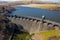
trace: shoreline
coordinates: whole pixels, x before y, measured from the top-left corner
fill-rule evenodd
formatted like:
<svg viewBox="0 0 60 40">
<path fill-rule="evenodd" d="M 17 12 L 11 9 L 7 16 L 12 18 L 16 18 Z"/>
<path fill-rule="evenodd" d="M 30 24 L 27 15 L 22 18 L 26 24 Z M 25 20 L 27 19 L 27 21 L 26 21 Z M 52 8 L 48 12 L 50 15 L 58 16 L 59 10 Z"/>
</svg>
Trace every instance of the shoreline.
<svg viewBox="0 0 60 40">
<path fill-rule="evenodd" d="M 39 8 L 49 10 L 53 10 L 60 11 L 60 5 L 58 4 L 30 4 L 28 5 L 15 5 L 18 6 L 28 7 L 35 8 Z"/>
</svg>

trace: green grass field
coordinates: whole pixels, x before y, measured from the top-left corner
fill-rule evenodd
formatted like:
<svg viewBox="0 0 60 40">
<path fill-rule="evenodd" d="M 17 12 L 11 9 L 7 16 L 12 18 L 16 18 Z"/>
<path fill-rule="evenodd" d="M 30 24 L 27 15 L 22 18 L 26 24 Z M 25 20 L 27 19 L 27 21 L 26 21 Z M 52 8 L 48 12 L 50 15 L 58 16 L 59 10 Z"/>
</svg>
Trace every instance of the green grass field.
<svg viewBox="0 0 60 40">
<path fill-rule="evenodd" d="M 16 34 L 13 39 L 14 40 L 29 40 L 31 36 L 31 35 L 27 33 L 24 33 L 20 34 Z"/>
<path fill-rule="evenodd" d="M 42 35 L 43 35 L 44 39 L 44 40 L 48 40 L 51 36 L 52 37 L 56 36 L 58 39 L 59 40 L 60 40 L 60 31 L 58 30 L 51 30 L 47 31 L 44 31 L 37 34 Z"/>
</svg>

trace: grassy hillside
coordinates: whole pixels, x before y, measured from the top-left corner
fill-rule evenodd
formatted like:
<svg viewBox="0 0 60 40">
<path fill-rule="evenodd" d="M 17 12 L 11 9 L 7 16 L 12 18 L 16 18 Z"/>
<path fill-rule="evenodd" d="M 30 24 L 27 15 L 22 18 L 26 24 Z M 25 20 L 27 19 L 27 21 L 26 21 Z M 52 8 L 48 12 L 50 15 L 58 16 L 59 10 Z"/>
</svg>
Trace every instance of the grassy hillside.
<svg viewBox="0 0 60 40">
<path fill-rule="evenodd" d="M 44 40 L 60 40 L 60 31 L 58 30 L 48 30 L 50 31 L 45 31 L 35 34 L 34 38 L 35 36 L 35 40 L 38 40 L 36 39 L 41 40 L 39 39 Z"/>
<path fill-rule="evenodd" d="M 36 7 L 39 8 L 50 10 L 55 10 L 60 11 L 60 5 L 58 4 L 43 4 L 45 5 L 40 5 Z"/>
<path fill-rule="evenodd" d="M 28 33 L 23 33 L 21 34 L 16 34 L 13 39 L 14 40 L 29 40 L 30 36 Z"/>
</svg>

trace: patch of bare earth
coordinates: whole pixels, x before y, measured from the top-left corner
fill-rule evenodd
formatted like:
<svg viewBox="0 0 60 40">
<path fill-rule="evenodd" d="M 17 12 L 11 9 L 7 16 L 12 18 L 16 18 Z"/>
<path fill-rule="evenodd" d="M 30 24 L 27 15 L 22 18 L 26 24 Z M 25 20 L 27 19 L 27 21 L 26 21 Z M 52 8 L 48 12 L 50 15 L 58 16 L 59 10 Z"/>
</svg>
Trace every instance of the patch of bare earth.
<svg viewBox="0 0 60 40">
<path fill-rule="evenodd" d="M 34 36 L 34 40 L 44 40 L 44 39 L 43 35 L 35 34 Z"/>
</svg>

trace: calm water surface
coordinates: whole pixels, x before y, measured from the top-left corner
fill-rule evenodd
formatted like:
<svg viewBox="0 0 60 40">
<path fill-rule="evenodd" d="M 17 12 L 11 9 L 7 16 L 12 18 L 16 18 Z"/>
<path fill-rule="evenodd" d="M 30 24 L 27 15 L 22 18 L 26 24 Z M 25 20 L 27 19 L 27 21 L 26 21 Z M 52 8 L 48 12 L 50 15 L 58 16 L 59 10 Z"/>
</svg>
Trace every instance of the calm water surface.
<svg viewBox="0 0 60 40">
<path fill-rule="evenodd" d="M 29 16 L 41 18 L 41 16 L 45 15 L 44 16 L 47 18 L 45 19 L 51 20 L 56 22 L 60 22 L 60 11 L 53 11 L 41 9 L 36 8 L 32 8 L 20 6 L 15 7 L 17 8 L 20 9 L 13 12 L 12 11 L 12 15 L 17 15 L 21 16 L 19 15 L 24 16 Z"/>
</svg>

